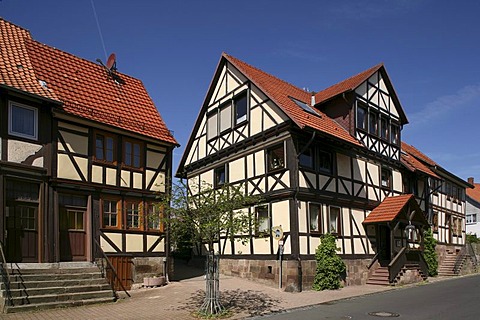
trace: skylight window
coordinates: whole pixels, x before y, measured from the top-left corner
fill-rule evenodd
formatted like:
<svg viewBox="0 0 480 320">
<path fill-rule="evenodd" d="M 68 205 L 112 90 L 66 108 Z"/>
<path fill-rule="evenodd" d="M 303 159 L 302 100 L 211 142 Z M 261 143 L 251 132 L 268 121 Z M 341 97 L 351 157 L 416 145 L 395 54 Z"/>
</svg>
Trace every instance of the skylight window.
<svg viewBox="0 0 480 320">
<path fill-rule="evenodd" d="M 307 104 L 298 100 L 297 100 L 293 98 L 289 98 L 294 102 L 300 107 L 304 110 L 308 112 L 316 115 L 319 116 L 319 114 L 311 107 Z"/>
</svg>

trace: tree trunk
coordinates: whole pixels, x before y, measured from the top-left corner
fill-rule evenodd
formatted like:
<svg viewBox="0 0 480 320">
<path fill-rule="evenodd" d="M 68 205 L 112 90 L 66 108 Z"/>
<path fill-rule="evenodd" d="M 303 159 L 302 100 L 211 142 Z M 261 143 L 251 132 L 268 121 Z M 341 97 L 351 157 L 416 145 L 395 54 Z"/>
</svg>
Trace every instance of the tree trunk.
<svg viewBox="0 0 480 320">
<path fill-rule="evenodd" d="M 219 256 L 216 256 L 213 251 L 209 251 L 206 261 L 206 292 L 204 301 L 200 309 L 200 312 L 208 315 L 212 315 L 221 313 L 224 309 L 220 302 L 219 277 Z"/>
</svg>

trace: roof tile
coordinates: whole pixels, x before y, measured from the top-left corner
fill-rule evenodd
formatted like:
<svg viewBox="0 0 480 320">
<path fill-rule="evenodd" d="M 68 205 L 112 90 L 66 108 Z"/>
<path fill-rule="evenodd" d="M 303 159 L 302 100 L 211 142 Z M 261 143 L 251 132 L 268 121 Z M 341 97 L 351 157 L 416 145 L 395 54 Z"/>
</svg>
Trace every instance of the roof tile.
<svg viewBox="0 0 480 320">
<path fill-rule="evenodd" d="M 383 63 L 379 64 L 371 68 L 349 78 L 336 84 L 329 87 L 315 94 L 315 100 L 316 104 L 324 102 L 336 96 L 345 92 L 353 90 L 365 81 L 382 67 L 383 67 Z"/>
<path fill-rule="evenodd" d="M 61 110 L 70 114 L 126 130 L 173 144 L 178 144 L 167 127 L 141 81 L 127 75 L 115 72 L 125 82 L 121 84 L 114 81 L 103 66 L 94 63 L 57 49 L 40 43 L 32 39 L 29 32 L 0 18 L 1 41 L 0 54 L 0 80 L 2 84 L 40 97 L 58 101 L 62 104 Z M 41 86 L 39 80 L 46 82 L 46 87 Z M 16 66 L 22 64 L 22 69 Z"/>
<path fill-rule="evenodd" d="M 473 183 L 474 187 L 475 188 L 466 188 L 466 192 L 467 196 L 476 201 L 479 203 L 480 203 L 480 183 Z"/>
</svg>

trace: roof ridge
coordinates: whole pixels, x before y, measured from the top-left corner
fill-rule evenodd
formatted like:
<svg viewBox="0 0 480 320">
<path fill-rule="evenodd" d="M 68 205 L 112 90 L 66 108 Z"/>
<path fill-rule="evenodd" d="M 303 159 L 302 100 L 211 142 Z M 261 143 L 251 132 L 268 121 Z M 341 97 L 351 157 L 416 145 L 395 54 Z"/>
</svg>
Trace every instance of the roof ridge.
<svg viewBox="0 0 480 320">
<path fill-rule="evenodd" d="M 364 81 L 363 79 L 368 75 L 370 76 L 372 73 L 378 71 L 382 66 L 383 68 L 385 63 L 381 62 L 377 64 L 348 78 L 338 82 L 322 90 L 318 91 L 314 96 L 319 98 L 322 94 L 326 96 L 321 99 L 317 99 L 316 104 L 318 104 L 327 100 L 343 92 L 351 90 L 356 86 L 360 85 L 356 83 L 347 86 L 347 88 L 341 88 L 341 86 L 359 78 L 362 79 L 362 82 Z M 341 90 L 333 90 L 337 88 L 337 86 Z M 327 92 L 329 91 L 334 91 L 331 93 Z"/>
<path fill-rule="evenodd" d="M 278 77 L 267 72 L 244 61 L 237 58 L 223 51 L 222 56 L 223 56 L 230 60 L 231 59 L 236 60 L 236 61 L 244 64 L 250 68 L 262 73 L 267 76 L 275 79 L 304 93 L 312 94 L 312 92 L 306 91 L 295 85 Z M 310 101 L 306 102 L 310 105 Z M 294 98 L 297 99 L 298 101 L 298 98 Z M 304 102 L 306 101 L 301 101 L 303 102 L 306 103 Z"/>
<path fill-rule="evenodd" d="M 372 70 L 378 69 L 383 66 L 384 66 L 384 63 L 382 62 L 379 63 L 365 70 L 351 76 L 332 85 L 320 91 L 324 91 L 328 89 L 344 82 L 346 82 L 354 78 L 364 74 L 368 74 L 369 73 L 374 71 Z"/>
</svg>

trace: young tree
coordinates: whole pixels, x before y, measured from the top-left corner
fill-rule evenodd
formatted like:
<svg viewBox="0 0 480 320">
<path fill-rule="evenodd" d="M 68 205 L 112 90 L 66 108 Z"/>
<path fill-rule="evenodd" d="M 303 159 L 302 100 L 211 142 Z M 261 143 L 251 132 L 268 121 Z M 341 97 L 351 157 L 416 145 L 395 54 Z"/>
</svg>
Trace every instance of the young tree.
<svg viewBox="0 0 480 320">
<path fill-rule="evenodd" d="M 160 204 L 164 213 L 164 221 L 166 222 L 171 241 L 175 243 L 188 239 L 193 247 L 206 246 L 208 252 L 206 273 L 206 294 L 205 301 L 200 311 L 209 314 L 215 314 L 224 311 L 219 301 L 218 278 L 218 257 L 214 251 L 214 245 L 218 244 L 220 249 L 221 239 L 227 239 L 245 242 L 249 240 L 255 227 L 255 218 L 249 207 L 257 203 L 260 199 L 255 196 L 247 196 L 242 187 L 228 184 L 215 188 L 208 184 L 202 182 L 199 186 L 188 185 L 182 180 L 173 185 L 170 198 L 165 198 Z M 186 239 L 185 234 L 190 235 Z"/>
<path fill-rule="evenodd" d="M 317 264 L 316 272 L 314 280 L 313 289 L 318 291 L 325 290 L 331 290 L 341 288 L 340 276 L 346 271 L 346 265 L 337 254 L 338 247 L 336 247 L 335 238 L 332 234 L 326 234 L 321 237 L 321 244 L 317 247 L 315 256 Z"/>
</svg>

